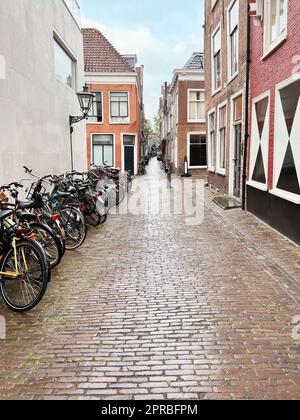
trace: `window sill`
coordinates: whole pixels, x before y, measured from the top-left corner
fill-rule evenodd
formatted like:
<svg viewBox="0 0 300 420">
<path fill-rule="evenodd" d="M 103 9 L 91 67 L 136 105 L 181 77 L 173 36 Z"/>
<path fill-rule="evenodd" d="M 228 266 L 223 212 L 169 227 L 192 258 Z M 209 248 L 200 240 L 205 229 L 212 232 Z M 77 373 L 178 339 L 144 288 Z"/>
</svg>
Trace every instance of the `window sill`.
<svg viewBox="0 0 300 420">
<path fill-rule="evenodd" d="M 207 169 L 207 166 L 189 166 L 189 169 L 193 170 L 198 169 Z"/>
<path fill-rule="evenodd" d="M 219 93 L 220 91 L 221 93 L 222 87 L 221 87 L 216 90 L 212 91 L 211 97 L 212 96 L 213 97 Z"/>
<path fill-rule="evenodd" d="M 110 125 L 130 125 L 130 122 L 129 121 L 125 122 L 114 122 L 110 121 Z"/>
<path fill-rule="evenodd" d="M 104 125 L 104 122 L 97 122 L 87 121 L 87 123 L 85 124 L 90 125 Z"/>
<path fill-rule="evenodd" d="M 225 177 L 226 175 L 226 169 L 218 169 L 215 171 L 218 175 L 223 176 Z"/>
<path fill-rule="evenodd" d="M 295 204 L 300 205 L 300 196 L 295 194 L 283 191 L 283 190 L 274 189 L 269 191 L 272 195 L 276 196 L 285 200 L 291 202 Z"/>
<path fill-rule="evenodd" d="M 216 168 L 214 167 L 208 167 L 208 171 L 212 173 L 215 173 L 216 172 Z"/>
<path fill-rule="evenodd" d="M 287 34 L 286 32 L 278 38 L 264 53 L 264 54 L 261 59 L 263 61 L 265 60 L 274 52 L 287 40 Z"/>
<path fill-rule="evenodd" d="M 252 181 L 248 181 L 247 184 L 248 185 L 252 187 L 260 190 L 266 192 L 268 191 L 268 187 L 264 184 L 258 183 L 260 182 Z"/>
<path fill-rule="evenodd" d="M 190 124 L 206 124 L 206 120 L 204 119 L 200 119 L 202 120 L 188 120 L 187 122 Z"/>
<path fill-rule="evenodd" d="M 237 73 L 236 73 L 229 78 L 227 82 L 227 85 L 229 85 L 238 77 L 239 73 L 238 71 Z"/>
</svg>

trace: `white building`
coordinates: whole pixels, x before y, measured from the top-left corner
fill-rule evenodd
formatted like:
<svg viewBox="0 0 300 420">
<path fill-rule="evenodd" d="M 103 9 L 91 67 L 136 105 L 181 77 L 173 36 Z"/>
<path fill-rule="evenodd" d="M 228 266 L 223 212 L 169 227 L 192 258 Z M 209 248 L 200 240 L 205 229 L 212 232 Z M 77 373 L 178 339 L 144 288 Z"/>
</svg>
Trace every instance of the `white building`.
<svg viewBox="0 0 300 420">
<path fill-rule="evenodd" d="M 48 1 L 26 0 L 0 0 L 0 183 L 21 179 L 24 175 L 23 164 L 31 167 L 39 174 L 61 173 L 71 168 L 69 115 L 81 115 L 76 94 L 77 90 L 81 90 L 84 83 L 83 42 L 80 27 L 80 9 L 76 0 L 54 0 Z M 85 121 L 74 126 L 73 142 L 75 167 L 79 170 L 86 168 Z"/>
</svg>

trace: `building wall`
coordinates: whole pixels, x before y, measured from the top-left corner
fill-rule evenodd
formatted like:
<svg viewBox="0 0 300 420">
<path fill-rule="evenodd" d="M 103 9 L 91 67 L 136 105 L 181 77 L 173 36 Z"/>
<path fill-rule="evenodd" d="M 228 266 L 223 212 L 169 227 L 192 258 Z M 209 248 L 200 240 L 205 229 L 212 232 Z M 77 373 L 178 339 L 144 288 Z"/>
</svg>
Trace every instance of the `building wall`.
<svg viewBox="0 0 300 420">
<path fill-rule="evenodd" d="M 269 93 L 269 107 L 268 136 L 266 140 L 269 142 L 265 156 L 268 160 L 266 172 L 267 181 L 265 186 L 255 187 L 251 181 L 250 161 L 254 146 L 253 143 L 255 116 L 252 111 L 251 118 L 248 170 L 249 175 L 247 191 L 248 198 L 247 202 L 248 210 L 296 242 L 300 244 L 300 195 L 298 204 L 270 193 L 276 186 L 273 179 L 276 162 L 275 145 L 275 138 L 278 134 L 275 125 L 279 109 L 276 104 L 276 85 L 288 79 L 292 80 L 300 75 L 300 51 L 299 46 L 300 4 L 299 0 L 288 0 L 287 38 L 264 59 L 264 31 L 263 20 L 258 17 L 251 18 L 251 110 L 253 111 L 252 104 L 255 99 L 265 93 Z M 300 155 L 294 149 L 294 159 L 299 169 Z M 300 133 L 299 119 L 295 119 L 294 124 L 299 125 L 293 129 L 295 133 Z M 300 183 L 300 174 L 298 169 L 298 179 Z M 279 141 L 285 141 L 280 135 Z M 255 1 L 251 1 L 252 6 L 255 6 Z"/>
<path fill-rule="evenodd" d="M 137 139 L 136 148 L 137 146 L 137 163 L 140 158 L 140 125 L 139 121 L 140 117 L 139 110 L 139 104 L 137 86 L 132 84 L 127 85 L 121 84 L 122 85 L 112 84 L 114 85 L 106 84 L 88 84 L 90 91 L 101 91 L 103 96 L 103 123 L 87 123 L 87 129 L 86 154 L 88 167 L 92 162 L 92 142 L 91 144 L 92 134 L 115 134 L 115 166 L 122 168 L 122 134 L 135 134 Z M 130 124 L 110 124 L 109 117 L 110 113 L 109 106 L 109 91 L 125 91 L 129 92 L 130 118 Z"/>
<path fill-rule="evenodd" d="M 178 150 L 178 169 L 179 173 L 184 173 L 184 168 L 185 158 L 188 153 L 188 133 L 196 132 L 200 132 L 206 134 L 207 128 L 206 123 L 202 124 L 198 123 L 188 123 L 188 93 L 189 89 L 205 89 L 205 81 L 182 81 L 178 80 L 178 124 L 177 128 Z M 191 171 L 193 174 L 201 176 L 205 179 L 207 176 L 207 169 L 195 169 Z"/>
<path fill-rule="evenodd" d="M 300 0 L 289 0 L 288 5 L 288 37 L 285 42 L 270 54 L 267 58 L 262 60 L 264 54 L 263 47 L 263 24 L 255 25 L 253 19 L 251 27 L 251 100 L 270 90 L 270 121 L 269 144 L 268 177 L 268 188 L 272 190 L 273 184 L 274 147 L 275 92 L 276 85 L 293 75 L 293 73 L 300 71 L 300 67 L 294 58 L 298 57 L 298 63 L 300 63 L 300 36 L 299 32 L 300 18 Z"/>
<path fill-rule="evenodd" d="M 215 171 L 208 171 L 208 182 L 214 187 L 227 194 L 231 192 L 232 188 L 232 149 L 231 120 L 232 116 L 230 111 L 231 105 L 230 97 L 241 90 L 245 95 L 246 75 L 247 18 L 247 12 L 248 0 L 239 0 L 239 75 L 233 80 L 228 82 L 228 40 L 227 36 L 228 26 L 227 11 L 233 0 L 218 0 L 213 10 L 211 8 L 211 0 L 205 0 L 205 74 L 206 96 L 206 105 L 208 113 L 227 100 L 227 119 L 226 142 L 226 172 L 225 176 L 219 174 Z M 222 70 L 221 83 L 221 91 L 214 95 L 212 91 L 212 61 L 211 56 L 212 52 L 211 43 L 212 35 L 219 24 L 221 24 L 221 66 Z M 242 142 L 244 142 L 244 125 L 243 123 L 242 138 Z M 243 103 L 245 101 L 243 96 Z"/>
<path fill-rule="evenodd" d="M 0 183 L 21 179 L 24 175 L 23 165 L 31 166 L 39 174 L 60 173 L 70 169 L 69 115 L 80 115 L 80 110 L 75 92 L 56 78 L 54 64 L 53 28 L 58 32 L 77 57 L 77 88 L 81 89 L 84 83 L 83 64 L 83 44 L 80 29 L 62 0 L 41 1 L 31 0 L 0 1 L 0 54 L 2 66 L 2 77 L 0 69 Z M 85 126 L 84 122 L 74 127 L 74 156 L 75 166 L 78 170 L 86 168 L 85 145 Z"/>
</svg>

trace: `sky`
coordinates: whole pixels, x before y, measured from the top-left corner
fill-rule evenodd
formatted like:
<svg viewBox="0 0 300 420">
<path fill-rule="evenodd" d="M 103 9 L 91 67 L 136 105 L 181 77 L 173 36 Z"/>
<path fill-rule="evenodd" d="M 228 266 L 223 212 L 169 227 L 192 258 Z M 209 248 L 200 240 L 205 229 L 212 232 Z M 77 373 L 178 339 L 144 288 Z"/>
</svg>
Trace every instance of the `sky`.
<svg viewBox="0 0 300 420">
<path fill-rule="evenodd" d="M 146 117 L 152 120 L 157 113 L 161 87 L 165 81 L 170 82 L 175 68 L 182 68 L 191 56 L 194 51 L 203 51 L 204 0 L 80 0 L 82 23 L 82 27 L 95 27 L 101 30 L 107 38 L 121 54 L 137 54 L 139 64 L 145 65 L 145 78 L 144 82 L 145 104 Z"/>
</svg>

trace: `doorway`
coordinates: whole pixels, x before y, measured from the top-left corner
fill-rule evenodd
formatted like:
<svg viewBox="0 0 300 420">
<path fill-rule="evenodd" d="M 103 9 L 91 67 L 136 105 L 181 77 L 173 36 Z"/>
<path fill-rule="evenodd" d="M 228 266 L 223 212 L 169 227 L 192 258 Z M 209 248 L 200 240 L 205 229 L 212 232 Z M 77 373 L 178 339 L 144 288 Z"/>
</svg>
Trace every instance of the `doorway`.
<svg viewBox="0 0 300 420">
<path fill-rule="evenodd" d="M 135 159 L 136 139 L 136 135 L 123 135 L 123 150 L 124 162 L 123 166 L 125 171 L 130 172 L 133 176 L 135 173 L 135 168 L 136 164 Z"/>
</svg>

